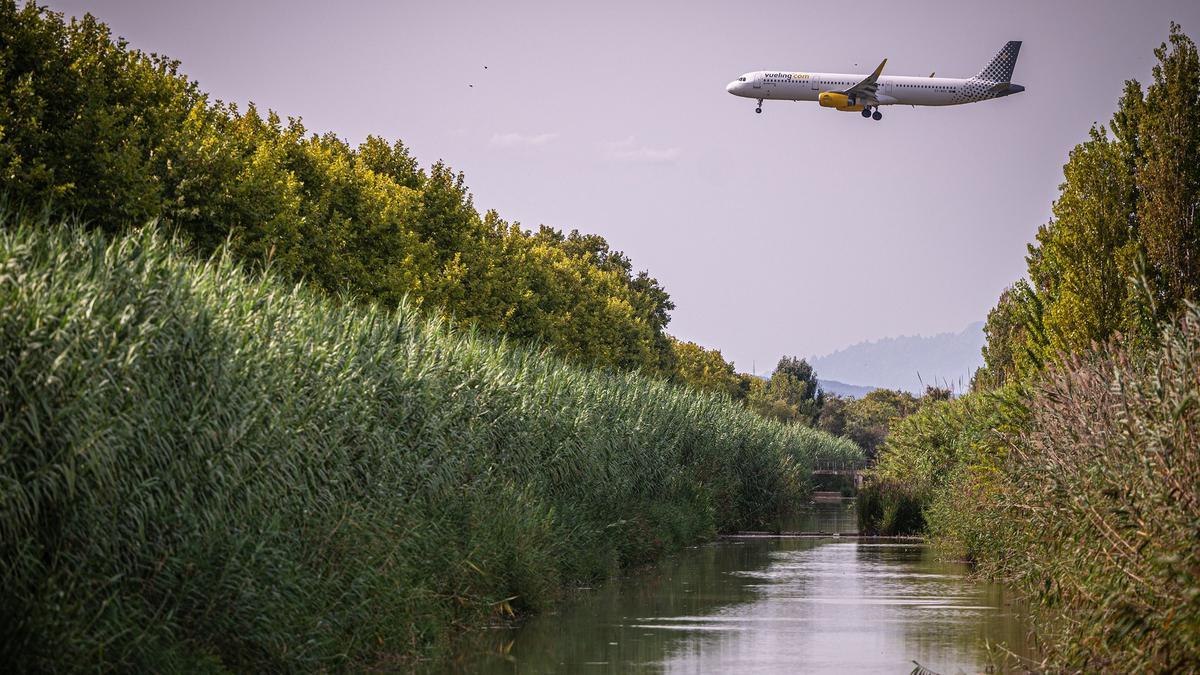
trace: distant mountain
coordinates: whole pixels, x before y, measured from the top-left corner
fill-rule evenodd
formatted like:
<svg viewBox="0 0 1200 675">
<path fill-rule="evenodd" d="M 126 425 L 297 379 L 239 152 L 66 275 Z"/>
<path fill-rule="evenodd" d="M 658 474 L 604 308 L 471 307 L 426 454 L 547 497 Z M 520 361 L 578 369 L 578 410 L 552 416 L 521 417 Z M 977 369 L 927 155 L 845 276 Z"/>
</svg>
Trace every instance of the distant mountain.
<svg viewBox="0 0 1200 675">
<path fill-rule="evenodd" d="M 835 378 L 837 382 L 870 383 L 876 387 L 906 390 L 918 394 L 928 385 L 948 386 L 960 393 L 965 391 L 975 370 L 983 364 L 981 350 L 984 344 L 983 322 L 976 322 L 957 333 L 944 333 L 931 336 L 909 336 L 893 337 L 859 343 L 827 355 L 809 359 L 821 378 Z"/>
<path fill-rule="evenodd" d="M 825 393 L 850 398 L 862 398 L 872 391 L 877 387 L 849 384 L 835 380 L 821 379 L 819 377 L 818 381 L 821 388 Z"/>
</svg>

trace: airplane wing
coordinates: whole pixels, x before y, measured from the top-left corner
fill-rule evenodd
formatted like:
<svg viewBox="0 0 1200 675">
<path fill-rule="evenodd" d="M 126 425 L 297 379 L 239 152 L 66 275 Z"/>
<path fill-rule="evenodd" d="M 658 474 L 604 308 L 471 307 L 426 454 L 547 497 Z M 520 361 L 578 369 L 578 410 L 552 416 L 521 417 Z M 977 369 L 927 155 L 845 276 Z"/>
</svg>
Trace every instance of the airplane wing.
<svg viewBox="0 0 1200 675">
<path fill-rule="evenodd" d="M 840 92 L 845 94 L 858 103 L 863 104 L 872 104 L 877 103 L 876 94 L 878 88 L 877 81 L 882 72 L 887 61 L 886 57 L 879 65 L 874 72 L 855 85 Z"/>
</svg>

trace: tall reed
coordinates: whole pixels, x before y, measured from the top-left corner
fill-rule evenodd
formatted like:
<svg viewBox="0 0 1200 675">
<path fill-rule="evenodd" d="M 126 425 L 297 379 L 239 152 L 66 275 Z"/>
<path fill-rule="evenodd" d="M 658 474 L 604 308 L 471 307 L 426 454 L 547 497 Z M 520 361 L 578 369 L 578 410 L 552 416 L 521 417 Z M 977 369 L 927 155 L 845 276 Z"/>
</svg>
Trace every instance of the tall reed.
<svg viewBox="0 0 1200 675">
<path fill-rule="evenodd" d="M 563 585 L 593 579 L 720 531 L 760 525 L 803 495 L 812 462 L 855 458 L 857 447 L 819 432 L 766 421 L 731 401 L 632 374 L 584 370 L 538 352 L 453 328 L 402 305 L 396 312 L 338 302 L 265 276 L 248 277 L 226 258 L 195 262 L 150 229 L 112 239 L 66 226 L 9 222 L 0 233 L 0 658 L 20 670 L 135 669 L 317 669 L 394 664 L 439 650 L 453 631 L 509 612 L 543 608 Z"/>
</svg>

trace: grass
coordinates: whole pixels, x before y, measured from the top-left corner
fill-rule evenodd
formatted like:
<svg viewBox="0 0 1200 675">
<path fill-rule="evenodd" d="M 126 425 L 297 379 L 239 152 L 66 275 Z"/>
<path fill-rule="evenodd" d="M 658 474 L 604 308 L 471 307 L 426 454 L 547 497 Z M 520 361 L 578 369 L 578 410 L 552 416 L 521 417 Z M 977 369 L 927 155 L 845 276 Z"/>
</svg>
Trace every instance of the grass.
<svg viewBox="0 0 1200 675">
<path fill-rule="evenodd" d="M 1200 308 L 1190 304 L 1174 324 L 1164 324 L 1159 346 L 1149 352 L 1116 342 L 1097 346 L 1085 355 L 1063 356 L 1032 382 L 981 392 L 923 410 L 895 427 L 876 468 L 875 483 L 860 498 L 860 511 L 884 528 L 888 522 L 888 503 L 916 505 L 930 539 L 943 555 L 974 561 L 980 574 L 1006 582 L 1030 601 L 1041 662 L 1030 667 L 1051 672 L 1200 672 L 1200 427 Z"/>
<path fill-rule="evenodd" d="M 565 584 L 600 578 L 716 532 L 758 526 L 804 495 L 812 462 L 857 460 L 857 447 L 819 432 L 764 420 L 731 401 L 632 374 L 578 369 L 540 351 L 453 329 L 406 306 L 391 312 L 337 301 L 266 276 L 249 276 L 224 257 L 197 262 L 151 229 L 110 239 L 67 226 L 9 221 L 0 232 L 0 658 L 18 671 L 123 670 L 304 670 L 395 665 L 440 652 L 453 632 L 510 612 L 543 609 Z"/>
</svg>

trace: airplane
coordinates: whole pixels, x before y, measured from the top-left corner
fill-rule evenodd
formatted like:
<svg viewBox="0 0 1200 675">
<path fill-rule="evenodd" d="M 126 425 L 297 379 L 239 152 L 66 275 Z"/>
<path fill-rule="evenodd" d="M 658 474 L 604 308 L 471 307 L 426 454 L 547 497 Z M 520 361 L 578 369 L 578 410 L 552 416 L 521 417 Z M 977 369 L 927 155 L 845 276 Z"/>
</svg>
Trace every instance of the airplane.
<svg viewBox="0 0 1200 675">
<path fill-rule="evenodd" d="M 726 90 L 735 96 L 757 99 L 756 113 L 761 113 L 764 100 L 816 101 L 821 106 L 844 112 L 861 112 L 863 117 L 881 121 L 880 106 L 888 105 L 939 106 L 965 104 L 1002 97 L 1022 92 L 1026 88 L 1010 82 L 1022 41 L 1009 41 L 983 70 L 971 78 L 916 77 L 882 75 L 887 58 L 869 75 L 767 71 L 748 72 L 728 84 Z"/>
</svg>

